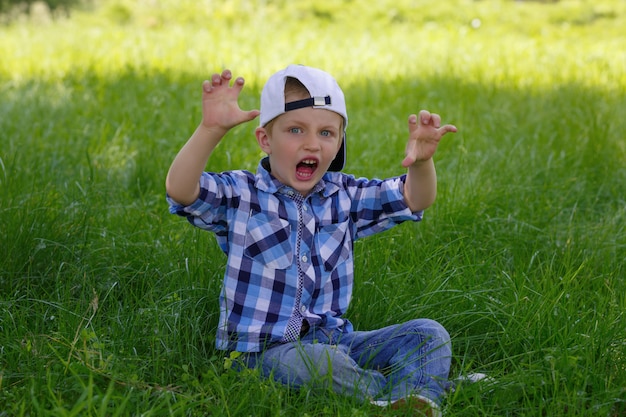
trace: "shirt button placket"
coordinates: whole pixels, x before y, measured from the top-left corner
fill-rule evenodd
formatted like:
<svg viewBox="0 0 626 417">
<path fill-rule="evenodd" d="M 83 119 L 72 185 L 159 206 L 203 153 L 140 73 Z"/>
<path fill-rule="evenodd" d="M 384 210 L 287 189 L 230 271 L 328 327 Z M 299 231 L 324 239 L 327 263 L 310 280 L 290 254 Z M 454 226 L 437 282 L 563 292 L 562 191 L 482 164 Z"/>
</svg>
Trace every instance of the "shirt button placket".
<svg viewBox="0 0 626 417">
<path fill-rule="evenodd" d="M 295 299 L 295 308 L 292 317 L 289 319 L 283 341 L 293 341 L 297 340 L 302 326 L 303 315 L 306 311 L 306 305 L 302 304 L 301 302 L 303 287 L 303 267 L 299 262 L 297 270 L 298 278 Z M 302 199 L 296 197 L 294 191 L 287 192 L 295 201 L 298 209 L 299 219 L 296 244 L 296 253 L 300 253 L 303 223 L 303 209 L 304 205 Z M 308 262 L 308 256 L 304 253 L 300 258 L 301 262 L 304 263 Z"/>
</svg>

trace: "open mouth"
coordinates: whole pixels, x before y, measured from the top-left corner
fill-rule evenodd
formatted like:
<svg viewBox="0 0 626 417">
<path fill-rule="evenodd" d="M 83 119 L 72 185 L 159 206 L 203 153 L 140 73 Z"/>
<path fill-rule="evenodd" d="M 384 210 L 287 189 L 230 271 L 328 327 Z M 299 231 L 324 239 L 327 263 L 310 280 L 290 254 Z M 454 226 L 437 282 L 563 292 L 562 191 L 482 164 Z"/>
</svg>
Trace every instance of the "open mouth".
<svg viewBox="0 0 626 417">
<path fill-rule="evenodd" d="M 314 159 L 305 159 L 296 165 L 296 175 L 298 179 L 303 180 L 307 180 L 311 178 L 316 170 L 318 165 L 318 161 Z"/>
</svg>

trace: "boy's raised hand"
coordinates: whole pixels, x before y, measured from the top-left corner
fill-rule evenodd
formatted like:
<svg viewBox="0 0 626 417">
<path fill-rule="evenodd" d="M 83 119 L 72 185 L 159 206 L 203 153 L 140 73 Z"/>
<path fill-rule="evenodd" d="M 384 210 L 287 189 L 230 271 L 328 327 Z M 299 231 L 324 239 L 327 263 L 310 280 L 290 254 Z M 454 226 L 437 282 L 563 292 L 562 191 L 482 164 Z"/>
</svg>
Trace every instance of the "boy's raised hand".
<svg viewBox="0 0 626 417">
<path fill-rule="evenodd" d="M 416 162 L 429 160 L 433 156 L 442 137 L 447 133 L 457 131 L 456 126 L 448 124 L 441 127 L 441 119 L 439 115 L 422 110 L 417 117 L 414 113 L 408 118 L 409 140 L 406 147 L 404 160 L 402 162 L 402 166 L 406 168 Z"/>
<path fill-rule="evenodd" d="M 244 85 L 244 79 L 241 77 L 236 78 L 232 86 L 230 84 L 232 78 L 232 74 L 230 70 L 225 70 L 220 74 L 214 73 L 210 80 L 203 81 L 202 108 L 202 125 L 209 129 L 220 129 L 226 131 L 237 125 L 254 119 L 261 113 L 257 110 L 244 111 L 240 109 L 238 102 L 239 95 Z"/>
</svg>

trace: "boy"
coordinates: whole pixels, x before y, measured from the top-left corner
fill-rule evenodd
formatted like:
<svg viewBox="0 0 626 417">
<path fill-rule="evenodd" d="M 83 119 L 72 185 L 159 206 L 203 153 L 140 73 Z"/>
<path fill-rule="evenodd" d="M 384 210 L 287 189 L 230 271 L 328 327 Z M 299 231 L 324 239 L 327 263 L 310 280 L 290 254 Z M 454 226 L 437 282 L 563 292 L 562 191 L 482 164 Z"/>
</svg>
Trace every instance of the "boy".
<svg viewBox="0 0 626 417">
<path fill-rule="evenodd" d="M 318 69 L 297 65 L 291 65 L 269 78 L 262 92 L 260 110 L 242 111 L 237 100 L 245 82 L 238 77 L 231 86 L 232 74 L 226 70 L 203 83 L 201 123 L 173 161 L 165 182 L 171 212 L 186 217 L 193 225 L 213 232 L 228 258 L 220 301 L 221 311 L 216 344 L 218 349 L 242 352 L 242 366 L 259 368 L 264 375 L 295 387 L 330 384 L 333 390 L 378 405 L 398 405 L 408 403 L 430 415 L 439 415 L 438 407 L 449 371 L 451 354 L 449 335 L 439 323 L 424 318 L 372 331 L 354 331 L 351 323 L 343 316 L 351 299 L 353 280 L 353 240 L 386 230 L 404 221 L 420 221 L 424 210 L 433 203 L 436 193 L 436 176 L 432 157 L 442 136 L 457 129 L 451 125 L 441 126 L 440 116 L 423 111 L 408 118 L 409 140 L 402 165 L 408 169 L 406 176 L 382 180 L 358 179 L 340 172 L 345 164 L 347 115 L 343 92 L 330 75 Z M 244 171 L 217 173 L 203 172 L 210 156 L 220 141 L 233 126 L 252 120 L 260 115 L 260 125 L 255 132 L 257 142 L 267 156 L 260 161 L 256 174 Z"/>
</svg>

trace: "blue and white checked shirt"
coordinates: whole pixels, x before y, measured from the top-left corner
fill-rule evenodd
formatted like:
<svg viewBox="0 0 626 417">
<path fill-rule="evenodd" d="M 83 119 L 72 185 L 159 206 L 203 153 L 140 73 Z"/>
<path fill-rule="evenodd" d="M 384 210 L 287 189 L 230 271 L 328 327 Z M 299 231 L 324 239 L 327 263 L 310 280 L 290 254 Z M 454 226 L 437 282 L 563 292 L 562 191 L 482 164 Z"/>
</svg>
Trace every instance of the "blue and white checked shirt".
<svg viewBox="0 0 626 417">
<path fill-rule="evenodd" d="M 387 230 L 401 222 L 421 220 L 422 212 L 412 213 L 405 203 L 402 192 L 404 177 L 376 180 L 359 179 L 339 172 L 328 172 L 306 198 L 269 175 L 265 158 L 259 165 L 256 175 L 246 171 L 232 171 L 219 174 L 205 172 L 200 179 L 200 194 L 198 200 L 189 206 L 181 206 L 168 197 L 171 213 L 186 217 L 193 225 L 214 232 L 221 248 L 228 258 L 220 301 L 220 318 L 216 343 L 217 349 L 250 352 L 261 351 L 266 345 L 282 341 L 289 321 L 296 307 L 311 325 L 351 332 L 352 324 L 342 317 L 349 305 L 353 286 L 353 243 L 356 239 Z M 299 268 L 303 274 L 303 287 L 300 304 L 295 306 Z"/>
</svg>

